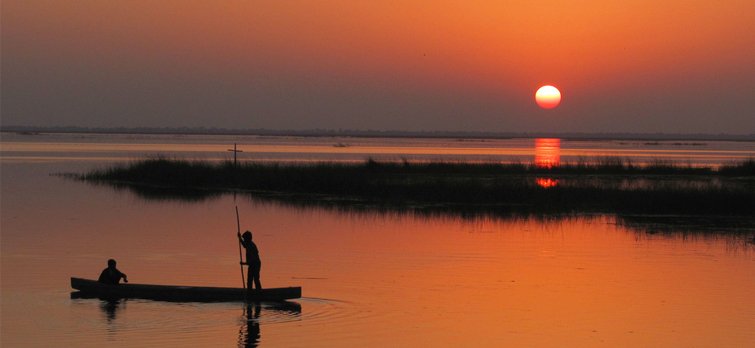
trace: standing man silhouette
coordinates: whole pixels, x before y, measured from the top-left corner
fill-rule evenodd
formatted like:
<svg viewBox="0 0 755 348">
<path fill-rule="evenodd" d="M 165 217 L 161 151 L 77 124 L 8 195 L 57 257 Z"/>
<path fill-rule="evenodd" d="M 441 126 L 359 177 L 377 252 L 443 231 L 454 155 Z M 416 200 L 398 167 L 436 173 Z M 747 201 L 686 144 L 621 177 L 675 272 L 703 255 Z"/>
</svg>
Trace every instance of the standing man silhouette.
<svg viewBox="0 0 755 348">
<path fill-rule="evenodd" d="M 261 262 L 258 249 L 256 245 L 252 240 L 252 234 L 249 230 L 242 234 L 238 234 L 239 241 L 246 251 L 246 263 L 242 263 L 248 265 L 247 285 L 247 289 L 251 290 L 253 284 L 255 289 L 259 290 L 261 289 L 260 274 Z"/>
</svg>

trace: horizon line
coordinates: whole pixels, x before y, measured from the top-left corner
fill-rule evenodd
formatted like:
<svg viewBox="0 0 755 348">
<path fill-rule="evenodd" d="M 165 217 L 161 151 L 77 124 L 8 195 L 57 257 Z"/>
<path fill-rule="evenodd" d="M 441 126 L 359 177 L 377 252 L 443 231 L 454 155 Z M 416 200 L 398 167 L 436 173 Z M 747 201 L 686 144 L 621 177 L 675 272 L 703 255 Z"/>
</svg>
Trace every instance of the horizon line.
<svg viewBox="0 0 755 348">
<path fill-rule="evenodd" d="M 47 126 L 0 125 L 0 132 L 17 133 L 75 133 L 106 134 L 135 134 L 168 135 L 175 134 L 198 135 L 250 135 L 273 136 L 298 136 L 325 137 L 332 136 L 375 137 L 415 137 L 438 138 L 460 137 L 473 138 L 536 138 L 549 137 L 571 139 L 591 139 L 658 140 L 722 140 L 755 141 L 755 133 L 746 134 L 716 133 L 618 132 L 569 132 L 525 131 L 464 131 L 442 130 L 393 130 L 324 128 L 306 129 L 232 128 L 198 126 L 194 127 L 177 127 L 173 126 L 159 127 L 125 127 Z"/>
</svg>

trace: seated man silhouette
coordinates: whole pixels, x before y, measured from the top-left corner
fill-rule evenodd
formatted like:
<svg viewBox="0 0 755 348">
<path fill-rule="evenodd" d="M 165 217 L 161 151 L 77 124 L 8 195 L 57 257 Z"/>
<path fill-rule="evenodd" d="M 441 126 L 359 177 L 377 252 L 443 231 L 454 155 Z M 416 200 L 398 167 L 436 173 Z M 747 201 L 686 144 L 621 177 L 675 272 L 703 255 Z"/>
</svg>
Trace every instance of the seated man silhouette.
<svg viewBox="0 0 755 348">
<path fill-rule="evenodd" d="M 108 267 L 103 270 L 98 278 L 98 282 L 102 283 L 115 285 L 119 283 L 121 278 L 123 278 L 124 282 L 128 284 L 127 276 L 116 268 L 116 261 L 113 259 L 108 259 Z"/>
</svg>

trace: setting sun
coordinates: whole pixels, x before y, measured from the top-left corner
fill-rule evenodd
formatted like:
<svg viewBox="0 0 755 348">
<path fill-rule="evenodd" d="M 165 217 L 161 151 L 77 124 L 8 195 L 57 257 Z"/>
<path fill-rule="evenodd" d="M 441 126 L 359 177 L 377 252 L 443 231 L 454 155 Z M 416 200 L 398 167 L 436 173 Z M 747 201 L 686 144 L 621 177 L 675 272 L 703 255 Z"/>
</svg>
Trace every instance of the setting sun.
<svg viewBox="0 0 755 348">
<path fill-rule="evenodd" d="M 538 105 L 542 108 L 546 109 L 550 109 L 554 108 L 560 104 L 561 98 L 561 94 L 559 90 L 555 87 L 550 85 L 545 85 L 538 89 L 535 95 L 535 99 Z"/>
</svg>

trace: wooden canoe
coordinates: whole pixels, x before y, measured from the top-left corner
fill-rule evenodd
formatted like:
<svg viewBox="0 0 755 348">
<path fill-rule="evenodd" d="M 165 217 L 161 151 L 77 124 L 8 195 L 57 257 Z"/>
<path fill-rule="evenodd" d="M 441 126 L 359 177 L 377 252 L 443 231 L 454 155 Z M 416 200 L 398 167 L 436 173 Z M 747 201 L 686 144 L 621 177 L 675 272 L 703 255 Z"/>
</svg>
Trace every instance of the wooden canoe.
<svg viewBox="0 0 755 348">
<path fill-rule="evenodd" d="M 269 301 L 273 302 L 301 298 L 301 287 L 269 288 L 248 291 L 242 288 L 204 287 L 136 284 L 127 283 L 115 285 L 100 283 L 94 280 L 71 277 L 71 287 L 79 291 L 79 294 L 72 297 L 94 297 L 110 299 L 125 298 L 136 298 L 178 302 L 220 302 L 249 301 L 254 302 Z"/>
</svg>

